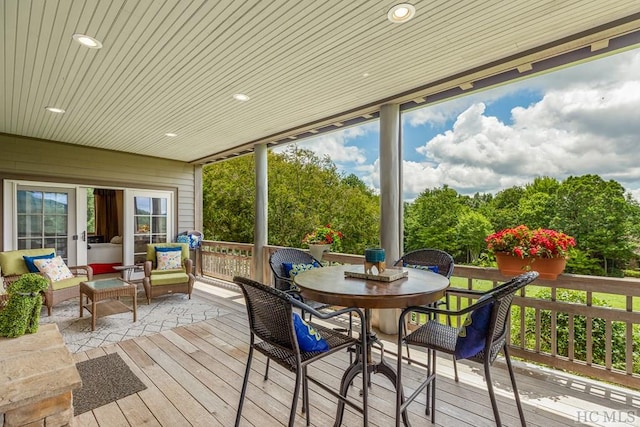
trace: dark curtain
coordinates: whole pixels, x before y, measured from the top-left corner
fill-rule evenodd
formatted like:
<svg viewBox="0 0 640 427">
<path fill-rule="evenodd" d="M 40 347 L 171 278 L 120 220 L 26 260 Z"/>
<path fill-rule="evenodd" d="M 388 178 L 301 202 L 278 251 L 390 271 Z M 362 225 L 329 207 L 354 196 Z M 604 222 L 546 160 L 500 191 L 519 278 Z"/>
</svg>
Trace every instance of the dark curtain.
<svg viewBox="0 0 640 427">
<path fill-rule="evenodd" d="M 117 204 L 116 199 L 116 191 L 107 189 L 94 189 L 95 205 L 95 216 L 96 234 L 104 236 L 105 242 L 110 242 L 113 237 L 117 235 L 119 230 Z"/>
</svg>

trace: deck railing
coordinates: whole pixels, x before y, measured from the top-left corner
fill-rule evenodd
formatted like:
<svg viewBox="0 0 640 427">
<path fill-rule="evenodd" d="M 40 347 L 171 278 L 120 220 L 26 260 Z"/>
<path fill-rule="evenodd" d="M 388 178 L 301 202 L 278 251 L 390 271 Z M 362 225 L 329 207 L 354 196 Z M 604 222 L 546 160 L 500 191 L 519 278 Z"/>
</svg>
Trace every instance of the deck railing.
<svg viewBox="0 0 640 427">
<path fill-rule="evenodd" d="M 252 260 L 253 248 L 253 244 L 213 241 L 202 241 L 199 253 L 199 271 L 202 275 L 219 279 L 231 281 L 234 275 L 249 277 L 253 277 L 253 264 Z"/>
<path fill-rule="evenodd" d="M 531 361 L 597 378 L 602 380 L 640 389 L 640 312 L 637 308 L 640 304 L 640 280 L 634 279 L 562 274 L 555 281 L 537 280 L 514 299 L 509 340 L 512 355 Z M 201 253 L 202 275 L 230 281 L 233 275 L 252 276 L 252 244 L 204 241 Z M 453 277 L 466 279 L 466 289 L 485 289 L 508 280 L 496 269 L 456 265 Z M 323 261 L 350 264 L 363 263 L 363 256 L 346 254 L 326 253 Z M 272 276 L 268 263 L 269 255 L 277 250 L 278 246 L 267 246 L 264 255 L 265 263 L 262 277 L 256 277 L 266 283 L 271 283 Z M 454 306 L 468 303 L 468 299 L 451 301 Z M 566 299 L 566 291 L 573 295 L 573 302 Z"/>
</svg>

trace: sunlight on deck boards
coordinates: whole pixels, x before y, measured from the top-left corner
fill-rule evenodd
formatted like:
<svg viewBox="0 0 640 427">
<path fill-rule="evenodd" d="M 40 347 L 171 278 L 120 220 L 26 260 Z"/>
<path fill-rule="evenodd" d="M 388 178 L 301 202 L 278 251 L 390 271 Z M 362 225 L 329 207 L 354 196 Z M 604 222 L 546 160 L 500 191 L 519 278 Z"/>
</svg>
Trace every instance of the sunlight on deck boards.
<svg viewBox="0 0 640 427">
<path fill-rule="evenodd" d="M 228 310 L 230 314 L 145 337 L 141 337 L 74 355 L 77 362 L 113 352 L 118 352 L 148 389 L 76 417 L 77 426 L 155 425 L 160 426 L 233 426 L 248 350 L 248 323 L 239 293 L 198 283 L 198 297 L 208 298 Z M 640 393 L 530 365 L 519 364 L 517 379 L 528 425 L 541 427 L 586 425 L 599 426 L 640 426 Z M 438 361 L 437 403 L 436 426 L 494 426 L 493 418 L 481 365 L 459 362 L 460 383 L 454 381 L 450 357 L 440 357 Z M 263 381 L 265 359 L 260 355 L 255 355 L 241 425 L 265 427 L 286 425 L 292 396 L 293 375 L 275 364 L 271 365 L 269 380 Z M 393 426 L 394 398 L 393 386 L 382 376 L 373 374 L 370 398 L 370 426 Z M 497 363 L 492 371 L 499 405 L 505 426 L 518 426 L 519 422 L 507 372 Z M 334 400 L 325 398 L 319 388 L 310 383 L 311 426 L 332 426 L 336 404 Z M 339 353 L 311 365 L 310 372 L 336 388 L 349 361 L 347 354 Z M 409 407 L 412 425 L 431 425 L 424 413 L 424 397 Z M 423 373 L 422 369 L 413 365 L 403 370 L 406 390 L 412 390 Z M 346 408 L 343 426 L 359 426 L 363 423 L 359 413 Z M 632 410 L 637 416 L 627 418 L 627 423 L 606 423 L 605 416 L 619 411 L 623 415 Z M 305 419 L 299 401 L 295 426 L 305 426 Z M 359 390 L 357 380 L 349 391 L 350 396 L 357 396 Z M 385 340 L 385 348 L 395 352 L 395 344 Z M 390 364 L 396 363 L 392 355 L 386 354 Z"/>
</svg>

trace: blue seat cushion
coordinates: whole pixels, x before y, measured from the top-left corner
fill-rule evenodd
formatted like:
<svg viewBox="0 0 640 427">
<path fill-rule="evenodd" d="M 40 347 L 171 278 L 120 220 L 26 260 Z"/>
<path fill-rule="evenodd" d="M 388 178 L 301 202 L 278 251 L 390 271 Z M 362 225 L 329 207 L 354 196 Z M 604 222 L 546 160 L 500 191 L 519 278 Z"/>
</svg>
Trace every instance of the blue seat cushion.
<svg viewBox="0 0 640 427">
<path fill-rule="evenodd" d="M 454 354 L 456 359 L 463 359 L 472 357 L 484 349 L 493 307 L 493 303 L 489 303 L 471 312 L 468 316 L 460 330 L 456 342 L 455 350 Z M 478 300 L 478 302 L 482 301 L 483 297 Z"/>
<path fill-rule="evenodd" d="M 325 352 L 329 350 L 328 342 L 309 324 L 302 319 L 297 313 L 293 313 L 294 327 L 299 348 L 303 352 Z"/>
</svg>

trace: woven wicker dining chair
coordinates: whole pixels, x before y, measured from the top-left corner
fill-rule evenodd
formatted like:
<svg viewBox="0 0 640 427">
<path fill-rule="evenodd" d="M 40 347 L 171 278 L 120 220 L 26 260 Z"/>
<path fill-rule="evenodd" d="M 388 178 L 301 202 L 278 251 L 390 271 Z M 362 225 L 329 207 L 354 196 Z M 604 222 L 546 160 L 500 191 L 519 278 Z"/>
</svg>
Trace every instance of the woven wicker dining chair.
<svg viewBox="0 0 640 427">
<path fill-rule="evenodd" d="M 410 307 L 403 310 L 399 322 L 399 326 L 409 312 L 417 312 L 429 315 L 432 319 L 404 338 L 398 337 L 398 354 L 396 390 L 402 390 L 402 342 L 427 349 L 428 366 L 426 378 L 403 403 L 401 393 L 396 394 L 396 427 L 400 425 L 401 415 L 408 405 L 426 388 L 431 388 L 431 401 L 426 401 L 426 414 L 431 413 L 431 422 L 435 424 L 436 362 L 436 353 L 439 351 L 483 364 L 489 394 L 497 427 L 502 426 L 493 387 L 490 368 L 502 349 L 505 358 L 521 423 L 523 427 L 526 423 L 508 350 L 507 329 L 511 305 L 515 294 L 538 277 L 538 272 L 531 271 L 516 277 L 486 292 L 461 289 L 447 289 L 447 293 L 469 298 L 477 298 L 476 302 L 459 311 L 446 310 L 431 306 Z M 462 349 L 461 342 L 470 336 L 469 325 L 481 323 L 480 316 L 474 318 L 474 313 L 478 314 L 482 311 L 487 320 L 484 336 L 479 337 L 480 349 L 472 355 L 459 356 Z M 458 328 L 439 323 L 435 319 L 437 315 L 458 316 L 469 315 L 464 325 Z M 467 328 L 465 333 L 460 333 L 463 327 Z"/>
<path fill-rule="evenodd" d="M 272 253 L 269 258 L 269 264 L 274 276 L 274 284 L 275 288 L 283 291 L 287 291 L 295 288 L 292 278 L 287 275 L 283 263 L 302 264 L 317 264 L 317 266 L 322 267 L 322 264 L 318 260 L 308 253 L 298 249 L 292 248 L 281 248 Z"/>
<path fill-rule="evenodd" d="M 454 272 L 454 258 L 448 253 L 438 249 L 427 248 L 415 250 L 407 253 L 397 260 L 394 265 L 409 268 L 421 268 L 437 270 L 437 273 L 449 279 Z M 449 309 L 449 298 L 445 295 L 445 300 L 434 303 L 435 306 L 445 304 L 447 309 Z M 405 343 L 408 363 L 411 364 L 413 361 L 410 356 L 409 344 Z M 453 358 L 454 376 L 456 383 L 458 380 L 458 376 L 457 365 Z M 403 337 L 407 335 L 407 326 L 405 322 L 403 325 Z"/>
<path fill-rule="evenodd" d="M 275 288 L 290 294 L 295 298 L 301 301 L 316 310 L 324 309 L 331 306 L 329 304 L 321 303 L 316 301 L 305 299 L 299 291 L 294 282 L 293 277 L 288 276 L 284 267 L 284 263 L 297 264 L 312 264 L 319 268 L 323 267 L 320 261 L 308 253 L 298 249 L 292 248 L 281 248 L 272 253 L 269 258 L 269 266 L 273 273 L 273 284 Z M 334 330 L 341 332 L 345 332 L 351 335 L 353 328 L 353 318 L 352 313 L 349 313 L 348 328 L 334 328 Z M 312 314 L 303 310 L 302 313 L 303 318 L 308 314 L 308 321 L 312 322 Z M 267 361 L 265 373 L 265 379 L 268 375 L 269 365 L 269 361 Z M 353 353 L 349 351 L 351 363 L 353 360 Z"/>
<path fill-rule="evenodd" d="M 269 256 L 269 264 L 273 274 L 273 283 L 275 288 L 286 292 L 294 294 L 294 296 L 313 308 L 319 310 L 330 306 L 330 305 L 310 300 L 306 300 L 297 292 L 297 288 L 292 277 L 287 276 L 284 266 L 285 263 L 298 264 L 314 264 L 319 268 L 323 266 L 318 260 L 308 253 L 298 249 L 292 248 L 283 248 L 277 250 Z M 350 331 L 352 327 L 352 319 L 350 315 L 348 329 L 343 329 L 340 331 Z M 308 320 L 312 321 L 311 314 Z"/>
<path fill-rule="evenodd" d="M 307 311 L 322 319 L 329 319 L 347 313 L 355 313 L 362 318 L 363 314 L 359 308 L 345 308 L 328 314 L 319 312 L 284 292 L 243 277 L 234 277 L 233 281 L 241 288 L 244 296 L 249 320 L 250 334 L 249 352 L 235 425 L 239 426 L 243 404 L 246 393 L 254 349 L 267 357 L 267 361 L 272 360 L 295 374 L 295 382 L 289 420 L 289 427 L 294 425 L 299 392 L 302 385 L 303 414 L 305 412 L 307 425 L 310 423 L 308 382 L 310 381 L 325 391 L 362 413 L 365 427 L 368 422 L 367 404 L 368 394 L 368 377 L 367 364 L 362 362 L 362 408 L 323 383 L 307 374 L 307 365 L 344 349 L 354 348 L 360 361 L 366 360 L 366 338 L 364 322 L 362 322 L 358 340 L 353 337 L 316 324 L 310 324 L 327 342 L 329 349 L 325 352 L 303 352 L 299 347 L 293 320 L 293 307 Z"/>
</svg>

